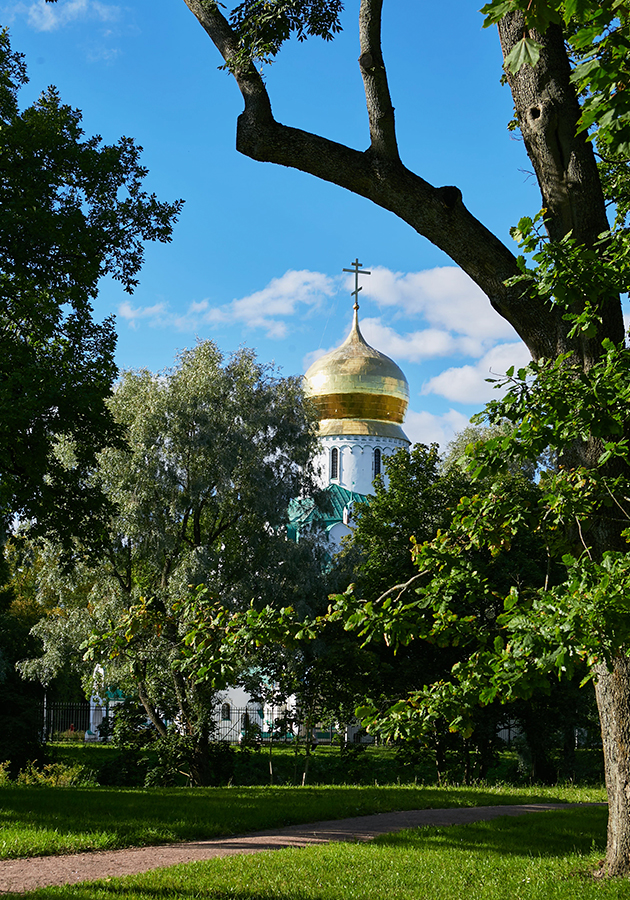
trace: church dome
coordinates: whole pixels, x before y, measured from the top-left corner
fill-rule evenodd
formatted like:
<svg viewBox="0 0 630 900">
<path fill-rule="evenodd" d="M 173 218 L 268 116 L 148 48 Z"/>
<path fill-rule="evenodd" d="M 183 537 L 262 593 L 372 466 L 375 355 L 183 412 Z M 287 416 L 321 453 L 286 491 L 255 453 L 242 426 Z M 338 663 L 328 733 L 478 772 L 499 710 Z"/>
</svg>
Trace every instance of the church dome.
<svg viewBox="0 0 630 900">
<path fill-rule="evenodd" d="M 401 427 L 404 420 L 409 400 L 409 389 L 407 379 L 398 365 L 384 354 L 368 345 L 361 333 L 358 321 L 358 306 L 355 305 L 354 321 L 349 336 L 341 346 L 317 360 L 305 374 L 305 391 L 315 404 L 320 415 L 320 435 L 375 435 L 408 441 Z"/>
</svg>

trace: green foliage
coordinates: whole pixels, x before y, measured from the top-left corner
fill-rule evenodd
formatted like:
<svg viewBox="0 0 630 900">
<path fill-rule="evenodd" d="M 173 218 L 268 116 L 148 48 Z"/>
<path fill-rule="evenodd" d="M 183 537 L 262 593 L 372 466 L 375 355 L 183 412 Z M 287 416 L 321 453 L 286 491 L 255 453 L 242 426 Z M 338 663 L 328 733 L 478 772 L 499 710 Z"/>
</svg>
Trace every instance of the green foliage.
<svg viewBox="0 0 630 900">
<path fill-rule="evenodd" d="M 231 65 L 244 65 L 251 61 L 270 62 L 278 53 L 283 43 L 294 34 L 300 42 L 314 35 L 328 41 L 341 31 L 339 17 L 344 8 L 342 0 L 271 0 L 244 0 L 230 13 L 230 22 L 239 40 L 239 53 Z"/>
<path fill-rule="evenodd" d="M 193 736 L 179 734 L 176 728 L 169 728 L 167 736 L 156 744 L 156 762 L 148 768 L 144 781 L 145 787 L 164 786 L 173 786 L 184 783 L 189 785 L 195 782 L 194 772 L 198 764 L 199 749 Z M 205 783 L 211 786 L 227 785 L 231 780 L 234 772 L 236 750 L 227 743 L 223 742 L 210 742 L 205 753 L 206 758 L 204 764 L 207 768 Z"/>
<path fill-rule="evenodd" d="M 514 47 L 506 57 L 504 62 L 505 68 L 514 73 L 518 72 L 524 65 L 535 66 L 539 59 L 542 46 L 539 42 L 534 40 L 530 37 L 524 36 Z"/>
<path fill-rule="evenodd" d="M 123 750 L 141 751 L 154 742 L 156 737 L 155 729 L 147 721 L 146 712 L 138 702 L 127 699 L 121 704 L 117 704 L 113 709 L 111 717 L 113 721 L 108 737 L 116 748 Z"/>
<path fill-rule="evenodd" d="M 106 508 L 104 497 L 88 479 L 99 450 L 108 445 L 121 445 L 121 433 L 105 404 L 117 371 L 114 361 L 115 334 L 113 319 L 97 325 L 92 319 L 92 306 L 101 276 L 110 275 L 132 291 L 143 260 L 143 243 L 148 240 L 168 241 L 181 203 L 162 203 L 142 189 L 147 170 L 140 165 L 140 149 L 127 137 L 112 146 L 103 145 L 100 137 L 84 138 L 80 113 L 63 104 L 54 88 L 47 89 L 33 105 L 20 112 L 17 93 L 27 80 L 23 58 L 12 51 L 6 29 L 0 33 L 0 316 L 2 323 L 0 338 L 0 525 L 7 530 L 16 514 L 31 521 L 40 533 L 57 533 L 68 546 L 72 532 L 94 533 Z M 57 449 L 61 439 L 70 446 L 65 458 Z"/>
<path fill-rule="evenodd" d="M 375 499 L 362 513 L 344 556 L 355 563 L 353 572 L 341 571 L 338 583 L 352 581 L 351 594 L 336 598 L 330 618 L 343 617 L 346 628 L 356 632 L 373 659 L 372 673 L 363 679 L 363 698 L 357 711 L 366 724 L 392 740 L 412 739 L 415 747 L 433 757 L 440 780 L 448 770 L 447 754 L 459 753 L 464 778 L 485 777 L 494 760 L 499 746 L 496 735 L 507 717 L 499 705 L 463 706 L 457 698 L 452 673 L 465 660 L 479 631 L 488 639 L 498 634 L 497 618 L 503 611 L 503 594 L 516 584 L 539 586 L 548 566 L 544 547 L 538 538 L 519 533 L 513 522 L 506 527 L 502 519 L 503 509 L 519 508 L 524 522 L 529 508 L 537 502 L 538 492 L 533 480 L 539 460 L 516 460 L 507 464 L 507 474 L 500 479 L 487 476 L 483 504 L 472 493 L 479 491 L 461 469 L 460 458 L 469 444 L 493 440 L 501 442 L 511 433 L 510 422 L 498 422 L 484 429 L 470 427 L 454 442 L 446 459 L 440 462 L 436 448 L 415 447 L 411 455 L 401 452 L 388 463 L 389 486 L 378 485 Z M 431 601 L 413 599 L 426 580 L 425 561 L 419 573 L 413 558 L 428 541 L 443 554 L 441 564 L 450 561 L 441 578 L 433 578 Z M 462 528 L 446 550 L 445 535 L 453 534 L 452 515 L 484 523 L 484 540 L 471 541 Z M 427 702 L 428 685 L 444 685 L 440 704 Z M 465 738 L 448 731 L 458 715 Z M 417 699 L 412 708 L 398 698 L 411 696 Z M 448 705 L 441 705 L 449 691 L 454 693 Z M 542 680 L 538 688 L 549 687 Z"/>
<path fill-rule="evenodd" d="M 67 765 L 63 763 L 49 763 L 40 767 L 30 762 L 26 767 L 19 772 L 15 780 L 16 784 L 24 786 L 69 787 L 76 787 L 95 786 L 96 783 L 92 772 L 79 765 Z"/>
<path fill-rule="evenodd" d="M 464 651 L 447 677 L 436 681 L 391 707 L 383 723 L 378 705 L 367 702 L 360 711 L 366 723 L 392 736 L 427 732 L 444 715 L 451 729 L 470 734 L 474 726 L 473 710 L 479 705 L 530 697 L 538 690 L 549 690 L 548 672 L 564 679 L 591 677 L 595 666 L 626 652 L 630 635 L 630 558 L 626 543 L 630 513 L 628 507 L 629 351 L 604 339 L 601 356 L 588 366 L 580 365 L 567 353 L 552 361 L 539 360 L 517 373 L 509 369 L 505 381 L 511 390 L 501 399 L 490 403 L 481 419 L 503 430 L 469 448 L 469 468 L 478 485 L 476 495 L 462 498 L 450 527 L 431 541 L 415 546 L 418 600 L 389 596 L 381 603 L 358 602 L 350 596 L 337 598 L 337 612 L 368 641 L 382 639 L 395 648 L 418 638 Z M 586 274 L 581 285 L 569 275 L 591 267 L 590 283 L 624 278 L 625 236 L 610 235 L 601 269 L 584 249 L 565 241 L 540 248 L 530 220 L 520 223 L 519 232 L 525 247 L 536 250 L 537 269 L 528 275 L 546 301 L 561 304 L 574 330 L 596 327 L 582 292 L 590 291 Z M 522 483 L 499 473 L 537 459 L 549 448 L 556 452 L 557 466 L 540 474 L 538 483 Z M 548 560 L 525 574 L 517 564 L 519 546 L 531 560 Z M 505 573 L 497 579 L 496 565 Z M 612 260 L 621 260 L 615 271 Z"/>
<path fill-rule="evenodd" d="M 630 290 L 630 238 L 626 229 L 619 228 L 601 234 L 592 247 L 578 244 L 569 233 L 560 241 L 550 241 L 545 235 L 542 227 L 546 210 L 542 210 L 534 219 L 524 216 L 510 232 L 523 251 L 530 256 L 536 267 L 528 267 L 526 257 L 519 255 L 518 262 L 522 275 L 510 280 L 510 284 L 523 283 L 532 294 L 538 295 L 547 305 L 563 310 L 563 318 L 573 323 L 568 336 L 592 338 L 597 335 L 601 320 L 600 309 L 606 304 L 618 303 L 619 294 Z"/>
<path fill-rule="evenodd" d="M 485 414 L 490 422 L 502 419 L 511 423 L 511 432 L 502 439 L 494 439 L 479 447 L 478 462 L 474 469 L 474 475 L 483 475 L 501 466 L 501 457 L 510 460 L 526 458 L 547 447 L 555 448 L 560 454 L 560 463 L 571 457 L 571 447 L 577 441 L 584 441 L 591 435 L 598 439 L 597 453 L 588 472 L 574 469 L 548 473 L 544 485 L 550 480 L 556 492 L 561 493 L 561 484 L 572 485 L 573 502 L 583 507 L 585 516 L 597 498 L 603 504 L 605 496 L 613 505 L 615 495 L 623 486 L 623 476 L 603 468 L 610 459 L 624 460 L 627 456 L 628 401 L 630 386 L 628 349 L 605 340 L 602 345 L 602 356 L 587 372 L 566 353 L 554 361 L 540 360 L 517 372 L 511 371 L 506 375 L 512 389 L 506 398 L 489 403 Z"/>
<path fill-rule="evenodd" d="M 259 363 L 251 350 L 241 350 L 226 361 L 210 341 L 180 355 L 177 367 L 157 377 L 146 371 L 126 372 L 109 402 L 115 421 L 125 428 L 128 448 L 102 451 L 94 480 L 115 509 L 98 541 L 76 541 L 73 572 L 64 571 L 54 547 L 44 547 L 45 563 L 40 581 L 57 594 L 57 604 L 35 629 L 44 646 L 44 655 L 21 663 L 21 671 L 31 677 L 49 680 L 72 655 L 82 668 L 86 691 L 92 692 L 95 663 L 107 673 L 106 680 L 141 700 L 151 721 L 165 737 L 167 721 L 179 716 L 187 734 L 206 752 L 211 725 L 209 717 L 214 691 L 235 678 L 246 662 L 224 638 L 224 629 L 238 630 L 244 625 L 236 613 L 253 616 L 255 608 L 277 608 L 288 601 L 302 606 L 320 586 L 321 571 L 316 553 L 306 540 L 298 545 L 286 540 L 284 527 L 289 499 L 313 492 L 311 463 L 316 437 L 313 413 L 304 400 L 299 378 L 280 378 L 272 368 Z M 208 626 L 205 635 L 197 637 L 194 623 L 199 618 Z M 195 781 L 209 771 L 201 753 Z M 86 654 L 82 663 L 78 652 L 80 645 Z"/>
<path fill-rule="evenodd" d="M 597 148 L 599 152 L 598 168 L 604 194 L 610 204 L 612 204 L 615 212 L 614 228 L 626 227 L 628 223 L 628 215 L 630 211 L 630 168 L 628 156 L 621 153 L 614 152 L 597 141 Z"/>
<path fill-rule="evenodd" d="M 417 443 L 410 451 L 400 450 L 392 456 L 384 458 L 384 468 L 387 481 L 382 477 L 375 479 L 374 496 L 358 510 L 351 541 L 346 544 L 341 556 L 336 562 L 338 573 L 333 573 L 333 580 L 347 585 L 350 581 L 356 584 L 361 596 L 373 600 L 394 583 L 406 581 L 413 573 L 411 538 L 419 543 L 432 538 L 438 529 L 445 526 L 454 507 L 467 486 L 467 479 L 456 470 L 441 471 L 437 445 L 427 446 Z"/>
<path fill-rule="evenodd" d="M 26 656 L 39 651 L 39 643 L 29 632 L 45 613 L 44 597 L 38 598 L 35 585 L 36 577 L 32 560 L 25 558 L 15 540 L 11 539 L 6 546 L 2 564 L 4 586 L 0 590 L 0 760 L 9 761 L 13 776 L 30 760 L 41 759 L 45 752 L 41 744 L 43 692 L 40 685 L 28 684 L 22 681 L 15 670 L 15 663 Z"/>
</svg>

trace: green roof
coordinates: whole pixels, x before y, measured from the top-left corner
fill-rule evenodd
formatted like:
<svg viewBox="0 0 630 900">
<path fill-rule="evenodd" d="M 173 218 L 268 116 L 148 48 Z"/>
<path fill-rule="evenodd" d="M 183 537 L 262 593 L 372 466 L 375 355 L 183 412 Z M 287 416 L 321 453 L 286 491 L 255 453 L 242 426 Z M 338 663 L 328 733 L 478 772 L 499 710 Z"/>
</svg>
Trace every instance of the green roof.
<svg viewBox="0 0 630 900">
<path fill-rule="evenodd" d="M 344 509 L 355 503 L 369 503 L 370 496 L 351 491 L 333 482 L 324 491 L 326 503 L 325 508 L 318 508 L 312 498 L 291 500 L 288 511 L 289 517 L 288 534 L 291 539 L 298 540 L 300 531 L 317 523 L 328 532 L 334 525 L 343 521 Z"/>
</svg>

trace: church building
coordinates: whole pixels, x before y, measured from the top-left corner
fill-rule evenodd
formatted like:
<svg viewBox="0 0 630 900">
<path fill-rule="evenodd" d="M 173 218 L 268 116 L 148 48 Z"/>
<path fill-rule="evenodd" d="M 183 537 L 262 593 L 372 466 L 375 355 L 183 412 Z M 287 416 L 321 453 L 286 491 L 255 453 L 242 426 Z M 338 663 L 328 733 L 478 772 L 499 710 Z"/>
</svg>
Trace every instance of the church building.
<svg viewBox="0 0 630 900">
<path fill-rule="evenodd" d="M 383 460 L 401 448 L 408 447 L 410 443 L 402 428 L 409 401 L 409 387 L 405 375 L 395 362 L 366 342 L 359 328 L 358 274 L 371 274 L 360 269 L 361 264 L 356 259 L 351 270 L 355 274 L 354 309 L 353 324 L 347 339 L 336 349 L 321 357 L 309 368 L 304 377 L 305 394 L 315 403 L 319 416 L 320 453 L 316 461 L 329 501 L 329 513 L 315 514 L 326 529 L 330 543 L 338 546 L 343 536 L 350 533 L 349 524 L 354 503 L 368 500 L 375 476 L 384 474 Z M 290 515 L 292 536 L 298 537 L 300 529 L 313 520 L 314 510 L 299 503 L 294 504 Z"/>
</svg>

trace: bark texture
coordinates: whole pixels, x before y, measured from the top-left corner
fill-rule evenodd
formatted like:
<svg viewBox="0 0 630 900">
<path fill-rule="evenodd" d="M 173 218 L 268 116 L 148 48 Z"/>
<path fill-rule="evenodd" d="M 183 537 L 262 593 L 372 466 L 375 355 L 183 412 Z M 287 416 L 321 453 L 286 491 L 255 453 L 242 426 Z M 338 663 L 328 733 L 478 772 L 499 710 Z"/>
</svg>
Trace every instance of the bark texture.
<svg viewBox="0 0 630 900">
<path fill-rule="evenodd" d="M 606 858 L 603 867 L 603 874 L 614 876 L 627 874 L 629 870 L 630 852 L 630 662 L 627 656 L 619 656 L 614 661 L 613 669 L 609 672 L 605 665 L 600 665 L 597 670 L 596 693 L 601 726 L 605 765 L 606 783 L 609 811 Z"/>
<path fill-rule="evenodd" d="M 558 26 L 550 26 L 546 33 L 530 32 L 530 36 L 542 44 L 540 60 L 536 67 L 523 66 L 517 74 L 508 76 L 518 122 L 529 158 L 534 168 L 540 189 L 543 208 L 547 210 L 546 223 L 550 238 L 556 241 L 570 233 L 581 243 L 591 246 L 609 227 L 604 198 L 592 144 L 585 139 L 584 133 L 578 134 L 579 106 L 570 78 L 570 69 L 562 32 Z M 618 297 L 602 297 L 601 301 L 602 331 L 595 339 L 577 345 L 567 338 L 568 325 L 556 311 L 544 310 L 543 319 L 545 329 L 556 344 L 554 356 L 572 349 L 577 351 L 587 366 L 601 354 L 601 338 L 608 337 L 616 343 L 623 341 L 624 325 Z M 523 36 L 525 30 L 522 14 L 516 13 L 504 17 L 498 27 L 504 58 Z M 523 340 L 529 345 L 528 334 L 522 334 Z"/>
<path fill-rule="evenodd" d="M 508 287 L 505 280 L 519 274 L 514 254 L 465 207 L 460 189 L 455 186 L 436 187 L 406 168 L 400 158 L 396 138 L 394 113 L 381 46 L 381 15 L 383 0 L 361 0 L 359 22 L 361 52 L 358 63 L 364 83 L 371 145 L 360 151 L 275 121 L 266 88 L 253 64 L 235 64 L 238 41 L 214 0 L 184 0 L 232 70 L 245 102 L 237 127 L 237 150 L 254 159 L 293 167 L 347 189 L 394 213 L 442 250 L 480 286 L 496 310 L 513 325 L 536 359 L 573 351 L 586 369 L 599 357 L 604 336 L 620 344 L 625 336 L 619 297 L 598 297 L 603 323 L 596 339 L 570 339 L 562 310 L 547 307 L 520 286 Z M 536 68 L 525 67 L 509 77 L 517 118 L 541 191 L 549 236 L 556 241 L 571 232 L 578 241 L 591 246 L 608 227 L 606 210 L 592 145 L 575 132 L 579 115 L 578 101 L 570 81 L 570 67 L 561 30 L 553 25 L 544 35 L 531 33 L 543 46 Z M 597 684 L 610 804 L 609 843 L 606 867 L 610 875 L 630 871 L 630 667 L 626 658 L 618 658 L 612 673 L 600 668 Z M 602 516 L 593 529 L 595 555 L 619 546 L 620 526 Z M 521 13 L 510 13 L 500 22 L 499 37 L 506 56 L 526 31 Z M 601 451 L 600 441 L 591 440 L 569 450 L 571 464 L 593 465 Z"/>
</svg>

